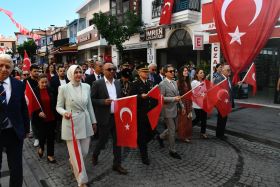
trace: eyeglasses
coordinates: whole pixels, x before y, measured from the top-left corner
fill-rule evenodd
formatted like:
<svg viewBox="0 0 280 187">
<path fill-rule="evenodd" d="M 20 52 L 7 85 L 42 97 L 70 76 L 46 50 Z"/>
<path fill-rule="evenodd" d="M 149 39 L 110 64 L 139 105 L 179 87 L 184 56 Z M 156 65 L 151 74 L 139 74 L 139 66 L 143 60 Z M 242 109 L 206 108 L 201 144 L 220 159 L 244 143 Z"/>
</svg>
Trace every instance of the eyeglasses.
<svg viewBox="0 0 280 187">
<path fill-rule="evenodd" d="M 157 70 L 155 69 L 151 69 L 153 72 Z"/>
<path fill-rule="evenodd" d="M 21 74 L 24 76 L 28 76 L 30 74 Z"/>
<path fill-rule="evenodd" d="M 108 71 L 113 72 L 111 71 L 116 71 L 116 68 L 110 68 L 106 69 Z"/>
<path fill-rule="evenodd" d="M 166 72 L 172 73 L 175 73 L 175 70 L 170 70 Z"/>
</svg>

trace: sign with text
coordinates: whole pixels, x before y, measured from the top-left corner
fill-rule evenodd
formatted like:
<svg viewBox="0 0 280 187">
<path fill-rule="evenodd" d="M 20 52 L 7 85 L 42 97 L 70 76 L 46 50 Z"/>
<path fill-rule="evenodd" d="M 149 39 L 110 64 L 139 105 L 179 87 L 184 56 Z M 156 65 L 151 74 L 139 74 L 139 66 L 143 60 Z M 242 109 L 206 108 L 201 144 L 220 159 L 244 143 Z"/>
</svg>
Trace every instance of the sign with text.
<svg viewBox="0 0 280 187">
<path fill-rule="evenodd" d="M 139 15 L 140 11 L 140 7 L 139 9 L 140 5 L 140 0 L 130 0 L 130 11 L 134 12 L 135 15 Z"/>
<path fill-rule="evenodd" d="M 203 39 L 203 35 L 194 35 L 194 38 L 193 43 L 194 41 L 193 46 L 193 50 L 204 50 Z"/>
<path fill-rule="evenodd" d="M 145 39 L 146 41 L 160 39 L 165 38 L 165 29 L 162 27 L 159 27 L 155 28 L 146 30 L 145 35 Z"/>
<path fill-rule="evenodd" d="M 214 67 L 218 64 L 220 63 L 220 43 L 212 43 L 211 50 L 211 79 L 212 81 L 214 71 Z"/>
</svg>

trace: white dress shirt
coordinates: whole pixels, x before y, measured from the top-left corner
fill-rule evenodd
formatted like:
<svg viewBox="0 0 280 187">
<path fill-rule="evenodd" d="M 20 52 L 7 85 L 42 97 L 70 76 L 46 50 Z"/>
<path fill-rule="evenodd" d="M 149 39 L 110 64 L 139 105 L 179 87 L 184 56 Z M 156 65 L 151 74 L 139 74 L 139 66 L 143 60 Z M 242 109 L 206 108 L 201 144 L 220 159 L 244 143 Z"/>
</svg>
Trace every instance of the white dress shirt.
<svg viewBox="0 0 280 187">
<path fill-rule="evenodd" d="M 11 85 L 11 81 L 9 77 L 7 78 L 2 82 L 4 82 L 3 84 L 4 90 L 6 93 L 6 103 L 8 104 L 11 97 L 11 92 L 12 90 Z M 8 119 L 9 123 L 7 127 L 5 128 L 11 128 L 12 126 L 12 124 L 9 118 Z"/>
<path fill-rule="evenodd" d="M 117 99 L 117 94 L 115 84 L 113 83 L 115 82 L 114 78 L 111 84 L 108 80 L 109 79 L 106 79 L 105 75 L 104 78 L 106 86 L 110 99 L 115 100 Z M 111 102 L 111 113 L 114 113 L 114 102 Z"/>
</svg>

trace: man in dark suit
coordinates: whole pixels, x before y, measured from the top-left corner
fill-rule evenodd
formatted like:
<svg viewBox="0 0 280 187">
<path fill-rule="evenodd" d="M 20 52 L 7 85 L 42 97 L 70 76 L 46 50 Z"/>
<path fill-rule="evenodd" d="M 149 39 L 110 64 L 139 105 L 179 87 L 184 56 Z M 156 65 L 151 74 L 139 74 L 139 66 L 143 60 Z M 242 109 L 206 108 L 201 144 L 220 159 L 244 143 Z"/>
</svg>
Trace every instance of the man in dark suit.
<svg viewBox="0 0 280 187">
<path fill-rule="evenodd" d="M 8 164 L 10 172 L 10 187 L 21 187 L 23 182 L 22 154 L 23 143 L 24 139 L 29 132 L 29 124 L 28 111 L 26 103 L 24 94 L 25 90 L 24 84 L 22 82 L 10 77 L 13 67 L 13 63 L 12 59 L 9 55 L 5 54 L 1 54 L 0 57 L 0 122 L 0 171 L 2 164 L 2 156 L 3 148 L 5 148 L 7 156 Z"/>
<path fill-rule="evenodd" d="M 57 75 L 53 76 L 50 81 L 50 86 L 52 94 L 54 99 L 54 103 L 56 104 L 57 102 L 58 90 L 59 86 L 67 84 L 69 81 L 65 75 L 65 70 L 64 66 L 60 65 L 57 68 Z M 57 142 L 61 142 L 61 126 L 62 116 L 56 112 L 56 138 Z"/>
<path fill-rule="evenodd" d="M 98 61 L 95 61 L 94 64 L 94 72 L 91 74 L 86 76 L 85 83 L 90 84 L 88 85 L 92 86 L 92 83 L 97 80 L 101 79 L 103 77 L 102 70 L 103 72 L 102 66 L 103 68 L 103 63 Z"/>
<path fill-rule="evenodd" d="M 103 148 L 107 142 L 109 137 L 109 133 L 111 133 L 113 140 L 113 155 L 114 153 L 113 169 L 121 174 L 128 174 L 127 170 L 121 166 L 121 147 L 116 145 L 116 129 L 114 117 L 114 104 L 113 100 L 121 97 L 121 88 L 120 81 L 114 79 L 116 71 L 116 67 L 110 63 L 106 63 L 103 68 L 104 78 L 93 82 L 91 96 L 94 109 L 97 120 L 99 131 L 99 138 L 96 146 L 94 150 L 92 159 L 93 165 L 97 165 L 98 157 L 102 148 Z M 96 128 L 96 126 L 93 127 Z"/>
<path fill-rule="evenodd" d="M 229 65 L 224 65 L 222 69 L 222 75 L 215 78 L 214 80 L 214 84 L 217 84 L 225 79 L 227 79 L 229 86 L 229 90 L 228 90 L 230 97 L 230 101 L 232 104 L 232 108 L 234 108 L 234 103 L 233 90 L 231 82 L 229 78 L 230 78 L 231 74 L 231 70 Z M 223 118 L 219 111 L 218 113 L 217 122 L 216 133 L 216 137 L 222 140 L 226 140 L 228 138 L 224 134 L 227 121 L 227 116 Z"/>
<path fill-rule="evenodd" d="M 157 64 L 153 63 L 152 63 L 148 65 L 149 73 L 149 80 L 151 80 L 155 85 L 160 83 L 162 81 L 161 77 L 157 74 Z"/>
</svg>

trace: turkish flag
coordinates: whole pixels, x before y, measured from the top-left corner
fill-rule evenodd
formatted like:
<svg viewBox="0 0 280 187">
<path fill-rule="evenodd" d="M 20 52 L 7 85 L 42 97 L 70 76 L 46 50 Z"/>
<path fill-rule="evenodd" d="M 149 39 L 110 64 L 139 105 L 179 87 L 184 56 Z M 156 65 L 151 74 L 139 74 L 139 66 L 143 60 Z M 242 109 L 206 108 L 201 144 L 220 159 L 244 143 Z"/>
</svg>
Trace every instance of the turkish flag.
<svg viewBox="0 0 280 187">
<path fill-rule="evenodd" d="M 28 108 L 29 116 L 31 116 L 33 112 L 39 109 L 43 110 L 42 109 L 42 108 L 36 96 L 33 91 L 33 90 L 28 81 L 26 81 L 25 96 L 26 101 Z"/>
<path fill-rule="evenodd" d="M 217 110 L 219 111 L 222 117 L 226 117 L 232 110 L 232 104 L 230 100 L 229 86 L 228 79 L 225 79 L 214 87 L 219 88 L 216 91 L 217 102 L 216 105 Z"/>
<path fill-rule="evenodd" d="M 133 148 L 137 148 L 137 96 L 135 95 L 118 99 L 114 101 L 114 109 L 115 113 L 114 114 L 116 127 L 117 141 L 117 146 L 129 147 Z"/>
<path fill-rule="evenodd" d="M 226 60 L 229 64 L 234 74 L 233 83 L 237 83 L 239 78 L 238 74 L 248 67 L 259 53 L 266 43 L 270 36 L 279 17 L 280 11 L 280 5 L 279 0 L 230 0 L 213 0 L 213 11 L 216 28 L 219 40 L 221 43 L 221 47 Z"/>
<path fill-rule="evenodd" d="M 210 106 L 208 103 L 207 99 L 207 94 L 208 90 L 212 88 L 214 84 L 207 80 L 204 80 L 201 84 L 196 87 L 192 89 L 192 101 L 194 102 L 207 113 L 211 113 L 214 106 Z"/>
<path fill-rule="evenodd" d="M 252 64 L 245 76 L 242 82 L 244 82 L 252 86 L 253 88 L 253 95 L 255 95 L 257 90 L 256 75 L 256 68 L 254 63 L 252 63 Z"/>
<path fill-rule="evenodd" d="M 31 62 L 26 51 L 24 49 L 24 57 L 22 70 L 25 71 L 29 71 L 30 70 Z"/>
<path fill-rule="evenodd" d="M 160 22 L 159 20 L 159 25 L 167 25 L 171 24 L 172 11 L 173 9 L 174 0 L 164 0 L 164 2 L 161 13 Z"/>
<path fill-rule="evenodd" d="M 151 127 L 154 130 L 156 127 L 159 119 L 163 104 L 163 98 L 162 96 L 158 85 L 155 85 L 147 94 L 147 95 L 155 99 L 157 99 L 158 103 L 157 106 L 150 110 L 147 114 Z"/>
</svg>

